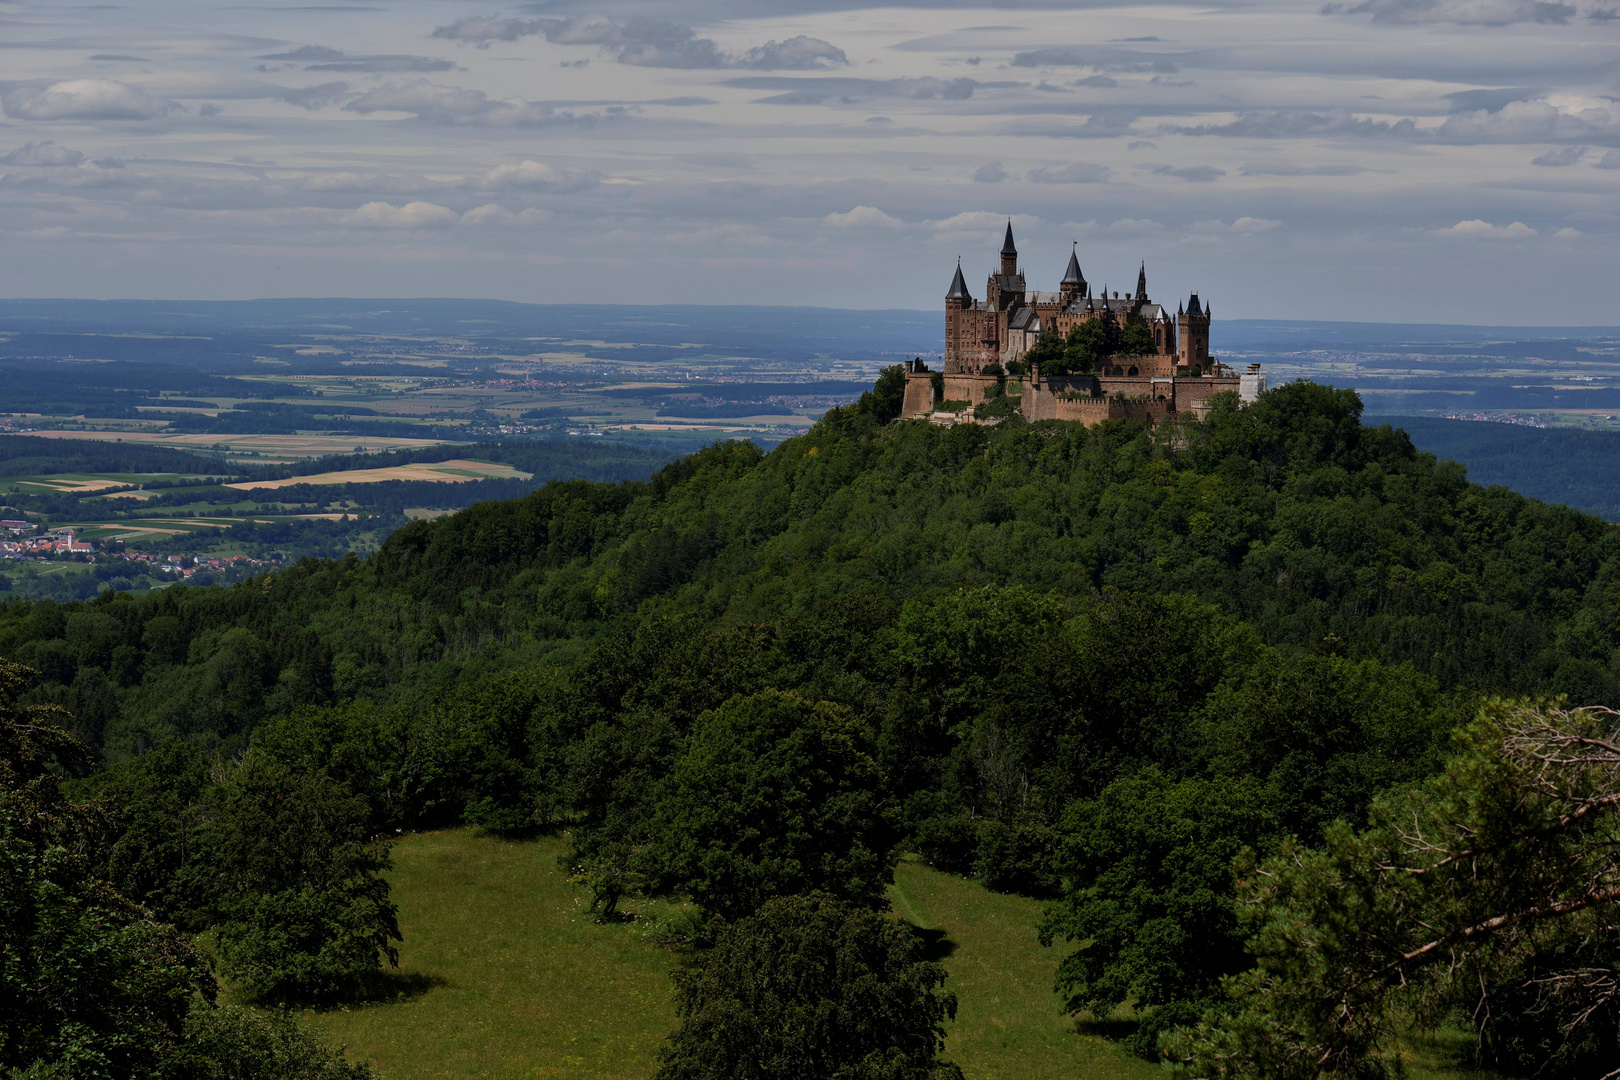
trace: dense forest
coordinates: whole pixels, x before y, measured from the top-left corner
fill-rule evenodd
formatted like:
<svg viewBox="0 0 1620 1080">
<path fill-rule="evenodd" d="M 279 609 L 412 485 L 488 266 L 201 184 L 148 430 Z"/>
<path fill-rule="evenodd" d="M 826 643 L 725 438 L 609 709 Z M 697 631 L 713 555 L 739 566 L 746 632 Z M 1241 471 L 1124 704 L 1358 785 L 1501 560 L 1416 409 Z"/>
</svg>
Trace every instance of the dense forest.
<svg viewBox="0 0 1620 1080">
<path fill-rule="evenodd" d="M 504 833 L 566 832 L 569 868 L 607 920 L 630 895 L 673 895 L 691 901 L 675 995 L 682 1023 L 662 1051 L 660 1077 L 791 1075 L 915 1078 L 961 1075 L 941 1056 L 947 972 L 881 912 L 895 861 L 902 853 L 1050 903 L 1040 933 L 1056 950 L 1061 1003 L 1079 1015 L 1134 1009 L 1130 1048 L 1198 1076 L 1397 1076 L 1401 1038 L 1446 1023 L 1474 1032 L 1477 1062 L 1510 1074 L 1601 1075 L 1620 1064 L 1612 966 L 1619 960 L 1609 766 L 1620 759 L 1600 713 L 1558 706 L 1620 706 L 1620 530 L 1594 517 L 1469 482 L 1462 467 L 1418 451 L 1402 430 L 1364 425 L 1354 392 L 1294 382 L 1243 408 L 1230 396 L 1204 421 L 936 426 L 899 421 L 897 368 L 863 397 L 767 455 L 744 441 L 716 444 L 637 482 L 563 482 L 398 529 L 370 559 L 312 560 L 231 588 L 104 594 L 89 602 L 12 601 L 0 609 L 0 655 L 27 667 L 6 676 L 7 729 L 51 736 L 10 736 L 6 841 L 38 881 L 53 880 L 51 828 L 84 834 L 61 890 L 141 913 L 179 950 L 206 939 L 225 978 L 265 1002 L 342 1000 L 363 993 L 400 938 L 386 886 L 387 835 L 463 822 Z M 0 1065 L 75 1075 L 84 1030 L 119 1031 L 115 1009 L 86 1021 L 74 1003 L 32 1003 L 30 1038 L 0 1046 Z M 74 947 L 13 914 L 48 904 L 39 890 L 7 899 L 7 949 L 44 959 L 0 974 L 7 1000 L 22 1002 Z M 156 1076 L 216 1014 L 177 1007 L 103 1076 Z M 162 966 L 152 948 L 128 946 L 131 970 Z M 16 810 L 48 788 L 60 811 Z"/>
</svg>

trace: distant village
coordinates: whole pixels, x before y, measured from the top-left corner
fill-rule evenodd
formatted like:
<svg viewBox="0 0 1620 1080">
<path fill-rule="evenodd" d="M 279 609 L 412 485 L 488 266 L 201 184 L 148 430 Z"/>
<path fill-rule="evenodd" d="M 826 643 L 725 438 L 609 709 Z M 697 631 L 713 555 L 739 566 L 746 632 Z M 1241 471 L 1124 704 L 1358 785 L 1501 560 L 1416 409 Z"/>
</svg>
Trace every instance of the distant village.
<svg viewBox="0 0 1620 1080">
<path fill-rule="evenodd" d="M 0 558 L 21 561 L 46 561 L 79 556 L 90 562 L 96 561 L 97 544 L 78 538 L 75 528 L 66 527 L 40 532 L 34 522 L 20 519 L 0 519 L 0 530 L 7 538 L 0 541 Z M 216 572 L 274 565 L 266 560 L 254 559 L 244 555 L 222 556 L 195 556 L 176 554 L 155 554 L 126 548 L 116 553 L 104 552 L 104 556 L 144 564 L 150 570 L 183 580 L 201 572 Z"/>
</svg>

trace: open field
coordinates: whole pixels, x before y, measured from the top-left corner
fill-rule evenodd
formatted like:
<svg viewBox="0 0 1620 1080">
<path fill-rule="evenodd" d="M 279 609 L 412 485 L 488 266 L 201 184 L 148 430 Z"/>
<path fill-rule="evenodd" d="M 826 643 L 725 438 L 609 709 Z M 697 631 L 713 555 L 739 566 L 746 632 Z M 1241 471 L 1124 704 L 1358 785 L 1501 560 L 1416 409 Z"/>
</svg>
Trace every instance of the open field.
<svg viewBox="0 0 1620 1080">
<path fill-rule="evenodd" d="M 380 1080 L 436 1080 L 447 1077 L 648 1077 L 655 1071 L 655 1048 L 675 1023 L 668 972 L 681 958 L 651 942 L 642 924 L 599 926 L 586 910 L 582 892 L 569 884 L 555 863 L 564 841 L 513 842 L 456 830 L 407 837 L 395 849 L 394 889 L 404 938 L 396 982 L 404 995 L 394 1002 L 310 1015 L 314 1023 L 348 1046 L 351 1057 L 373 1062 Z M 1050 982 L 1058 956 L 1034 940 L 1038 902 L 988 892 L 978 885 L 909 862 L 900 866 L 894 896 L 897 914 L 947 934 L 949 984 L 961 1001 L 947 1049 L 972 1080 L 1035 1080 L 1061 1077 L 1094 1080 L 1146 1080 L 1159 1071 L 1098 1036 L 1077 1034 L 1072 1020 L 1063 1016 Z"/>
<path fill-rule="evenodd" d="M 154 481 L 169 481 L 203 479 L 200 474 L 153 473 L 146 474 L 125 473 L 62 473 L 47 475 L 6 477 L 0 478 L 0 487 L 7 489 L 14 487 L 33 493 L 67 493 L 90 494 L 112 488 L 132 486 Z"/>
<path fill-rule="evenodd" d="M 503 464 L 463 459 L 432 463 L 414 463 L 386 468 L 339 471 L 280 479 L 229 483 L 222 486 L 241 490 L 258 489 L 275 489 L 303 484 L 326 485 L 379 482 L 397 480 L 443 482 L 466 482 L 487 479 L 530 479 L 532 475 Z"/>
<path fill-rule="evenodd" d="M 176 447 L 180 449 L 229 451 L 237 454 L 252 453 L 279 455 L 284 458 L 309 458 L 341 453 L 352 453 L 362 446 L 370 452 L 443 445 L 453 440 L 413 438 L 388 438 L 348 435 L 271 435 L 165 434 L 157 432 L 68 430 L 40 430 L 27 433 L 36 437 L 136 442 Z"/>
<path fill-rule="evenodd" d="M 407 836 L 394 849 L 393 885 L 403 936 L 398 970 L 390 975 L 379 1003 L 307 1014 L 304 1018 L 347 1046 L 350 1058 L 372 1062 L 379 1080 L 546 1077 L 598 1080 L 650 1077 L 656 1069 L 655 1050 L 675 1024 L 669 973 L 682 959 L 653 942 L 647 921 L 601 926 L 588 913 L 583 891 L 569 884 L 556 863 L 565 841 L 555 837 L 530 842 L 499 839 L 462 829 Z M 1061 950 L 1041 948 L 1035 934 L 1040 902 L 988 891 L 978 884 L 909 861 L 900 863 L 891 895 L 897 915 L 922 929 L 945 932 L 939 947 L 960 1007 L 947 1039 L 947 1054 L 971 1080 L 1148 1080 L 1162 1072 L 1064 1015 L 1051 983 Z M 1433 1065 L 1449 1053 L 1447 1042 L 1427 1042 L 1409 1063 L 1415 1080 L 1489 1078 Z M 641 911 L 667 915 L 671 907 L 653 903 Z"/>
<path fill-rule="evenodd" d="M 680 961 L 628 925 L 598 926 L 556 865 L 563 841 L 515 842 L 455 830 L 408 837 L 396 847 L 393 880 L 403 936 L 397 982 L 408 994 L 394 1003 L 315 1014 L 312 1021 L 349 1047 L 350 1057 L 373 1062 L 380 1080 L 438 1080 L 449 1077 L 525 1077 L 626 1078 L 652 1075 L 654 1046 L 675 1024 L 668 971 Z"/>
</svg>

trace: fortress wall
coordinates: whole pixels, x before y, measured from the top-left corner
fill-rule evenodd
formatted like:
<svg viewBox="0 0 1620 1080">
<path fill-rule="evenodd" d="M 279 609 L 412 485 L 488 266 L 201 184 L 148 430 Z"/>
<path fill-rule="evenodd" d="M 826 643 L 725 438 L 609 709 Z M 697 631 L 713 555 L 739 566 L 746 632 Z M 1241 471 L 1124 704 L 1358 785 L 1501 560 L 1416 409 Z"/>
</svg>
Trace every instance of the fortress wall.
<svg viewBox="0 0 1620 1080">
<path fill-rule="evenodd" d="M 931 372 L 907 372 L 902 411 L 902 417 L 926 416 L 934 409 L 934 400 Z"/>
<path fill-rule="evenodd" d="M 1049 398 L 1052 403 L 1052 419 L 1083 422 L 1088 425 L 1095 425 L 1107 419 L 1124 416 L 1123 402 L 1116 398 L 1093 398 L 1087 397 L 1068 399 L 1049 393 Z"/>
<path fill-rule="evenodd" d="M 975 406 L 985 400 L 985 388 L 995 384 L 995 379 L 974 375 L 946 374 L 944 378 L 944 400 L 966 401 Z"/>
</svg>

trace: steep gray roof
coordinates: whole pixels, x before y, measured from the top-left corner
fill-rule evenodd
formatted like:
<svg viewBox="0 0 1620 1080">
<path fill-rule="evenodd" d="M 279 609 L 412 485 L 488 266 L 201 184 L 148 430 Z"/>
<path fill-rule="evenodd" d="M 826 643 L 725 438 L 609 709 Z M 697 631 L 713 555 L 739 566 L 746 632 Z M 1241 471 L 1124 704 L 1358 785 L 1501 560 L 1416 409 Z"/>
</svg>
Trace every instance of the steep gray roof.
<svg viewBox="0 0 1620 1080">
<path fill-rule="evenodd" d="M 947 300 L 955 299 L 972 300 L 967 286 L 959 263 L 954 278 L 946 296 Z"/>
<path fill-rule="evenodd" d="M 1006 255 L 1016 255 L 1017 251 L 1014 241 L 1010 221 L 1010 219 L 1007 224 L 1004 242 L 1001 254 Z"/>
<path fill-rule="evenodd" d="M 1063 286 L 1074 285 L 1084 289 L 1086 283 L 1077 258 L 1077 248 L 1071 251 L 1071 256 L 1064 276 L 1061 282 Z"/>
<path fill-rule="evenodd" d="M 1191 295 L 1190 299 L 1187 306 L 1187 315 L 1197 316 L 1202 314 L 1201 307 L 1198 295 L 1196 293 Z"/>
</svg>

